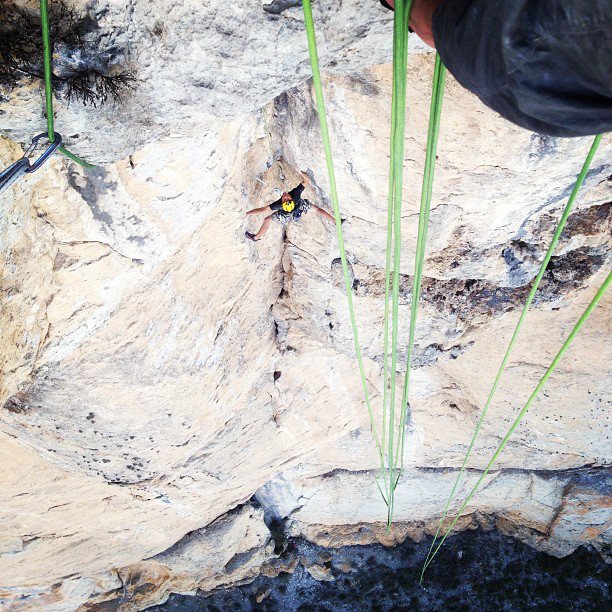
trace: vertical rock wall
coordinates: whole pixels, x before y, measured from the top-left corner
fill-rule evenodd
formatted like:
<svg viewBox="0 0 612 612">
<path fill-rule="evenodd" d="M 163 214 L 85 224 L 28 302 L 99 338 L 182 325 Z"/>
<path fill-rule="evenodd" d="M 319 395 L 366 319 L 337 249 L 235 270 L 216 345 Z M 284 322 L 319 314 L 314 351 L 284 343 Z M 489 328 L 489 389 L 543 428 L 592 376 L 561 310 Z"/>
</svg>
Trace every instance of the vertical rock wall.
<svg viewBox="0 0 612 612">
<path fill-rule="evenodd" d="M 171 592 L 206 589 L 283 568 L 261 514 L 246 503 L 254 496 L 287 530 L 326 545 L 419 537 L 434 526 L 526 294 L 589 146 L 589 140 L 540 138 L 503 122 L 450 79 L 445 102 L 416 349 L 404 480 L 398 490 L 396 531 L 388 539 L 382 527 L 385 515 L 372 478 L 376 460 L 355 361 L 333 228 L 311 213 L 284 232 L 276 225 L 255 245 L 242 237 L 262 220 L 243 217 L 247 209 L 264 205 L 298 182 L 298 168 L 313 172 L 312 203 L 329 209 L 328 188 L 311 88 L 301 82 L 306 64 L 291 72 L 280 46 L 274 79 L 244 67 L 244 91 L 232 71 L 239 46 L 226 29 L 247 30 L 217 12 L 200 21 L 228 42 L 222 71 L 209 71 L 211 95 L 192 98 L 184 76 L 164 54 L 151 86 L 167 92 L 159 116 L 164 137 L 148 144 L 139 121 L 126 121 L 124 148 L 105 150 L 102 159 L 121 159 L 89 173 L 58 158 L 1 198 L 0 239 L 2 246 L 0 381 L 1 474 L 0 594 L 11 605 L 72 607 L 110 600 L 127 608 L 151 605 Z M 461 526 L 493 525 L 558 555 L 586 542 L 603 550 L 610 522 L 607 437 L 609 296 L 596 311 L 513 439 Z M 322 15 L 324 51 L 339 45 L 345 74 L 327 78 L 325 85 L 358 318 L 371 394 L 378 412 L 381 392 L 383 291 L 390 77 L 389 65 L 365 69 L 351 62 L 388 30 L 379 12 L 362 34 L 344 42 L 335 20 L 364 3 L 350 2 Z M 594 161 L 473 456 L 473 469 L 482 467 L 610 267 L 610 138 L 606 138 Z M 408 310 L 433 57 L 411 57 L 401 298 L 404 313 Z M 165 44 L 188 45 L 187 27 L 207 5 L 187 6 L 155 6 Z M 230 13 L 250 23 L 242 54 L 271 28 L 298 32 L 298 8 L 277 13 Z M 233 117 L 210 119 L 223 104 L 223 83 L 232 83 L 232 100 L 246 100 Z M 60 106 L 59 119 L 67 124 L 92 122 L 88 111 Z M 0 159 L 5 164 L 19 156 L 18 144 L 1 140 Z M 127 28 L 142 28 L 141 11 L 154 12 L 134 2 Z M 105 20 L 125 9 L 108 2 Z M 4 118 L 17 121 L 15 99 Z M 286 88 L 260 111 L 258 105 Z M 100 114 L 103 127 L 113 111 Z"/>
</svg>

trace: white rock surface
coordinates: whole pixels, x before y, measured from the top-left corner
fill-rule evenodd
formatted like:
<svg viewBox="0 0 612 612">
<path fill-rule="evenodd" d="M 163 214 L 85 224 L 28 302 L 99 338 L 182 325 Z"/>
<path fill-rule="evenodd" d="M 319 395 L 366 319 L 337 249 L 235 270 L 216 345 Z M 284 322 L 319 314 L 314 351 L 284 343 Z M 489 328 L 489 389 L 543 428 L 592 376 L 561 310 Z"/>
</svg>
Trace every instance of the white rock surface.
<svg viewBox="0 0 612 612">
<path fill-rule="evenodd" d="M 206 132 L 212 123 L 256 111 L 285 90 L 302 82 L 311 75 L 300 0 L 253 1 L 246 3 L 230 3 L 223 0 L 207 0 L 202 2 L 99 0 L 73 0 L 72 4 L 97 25 L 87 38 L 99 58 L 109 59 L 112 64 L 133 70 L 138 81 L 120 106 L 109 104 L 94 108 L 59 100 L 56 104 L 56 130 L 63 135 L 71 150 L 94 163 L 102 164 L 122 159 L 148 143 L 173 135 L 182 137 L 193 132 Z M 339 74 L 391 60 L 391 43 L 392 14 L 371 0 L 346 0 L 342 2 L 315 3 L 321 62 Z M 33 135 L 45 130 L 44 99 L 37 79 L 0 104 L 3 133 L 22 143 L 29 142 Z M 421 51 L 427 47 L 413 36 L 410 50 Z M 16 1 L 38 11 L 38 3 L 31 0 Z M 58 48 L 55 62 L 60 62 L 62 49 Z"/>
<path fill-rule="evenodd" d="M 261 220 L 245 221 L 245 211 L 276 199 L 277 189 L 294 187 L 298 168 L 314 173 L 311 202 L 329 208 L 327 182 L 311 88 L 302 82 L 308 71 L 299 8 L 275 16 L 215 2 L 185 5 L 169 1 L 129 4 L 105 0 L 102 26 L 128 41 L 145 83 L 127 106 L 98 112 L 58 106 L 58 121 L 89 137 L 74 149 L 99 161 L 121 160 L 89 173 L 58 159 L 2 197 L 0 240 L 2 246 L 0 380 L 1 473 L 0 508 L 0 596 L 11 607 L 64 609 L 111 600 L 138 609 L 164 599 L 172 591 L 191 592 L 253 577 L 258 568 L 277 567 L 261 513 L 244 504 L 256 494 L 269 513 L 286 518 L 292 532 L 329 545 L 383 539 L 384 512 L 372 478 L 376 461 L 353 350 L 333 229 L 311 214 L 283 233 L 277 225 L 256 245 L 242 237 Z M 398 490 L 395 540 L 432 532 L 533 277 L 589 146 L 589 139 L 560 140 L 538 137 L 502 121 L 449 78 L 445 102 L 416 349 L 404 480 Z M 566 554 L 582 543 L 602 549 L 610 537 L 609 428 L 610 296 L 605 297 L 501 457 L 498 468 L 460 526 L 494 525 L 554 554 Z M 321 17 L 323 56 L 338 55 L 337 75 L 324 80 L 350 260 L 357 281 L 356 305 L 373 405 L 380 411 L 383 294 L 390 76 L 389 65 L 365 69 L 388 58 L 389 20 L 374 2 L 338 2 Z M 470 466 L 481 469 L 610 268 L 610 136 L 598 153 L 483 430 Z M 411 56 L 401 300 L 407 314 L 433 57 Z M 25 89 L 3 109 L 3 134 L 23 141 L 23 117 L 40 122 L 35 90 Z M 0 142 L 0 161 L 7 163 L 20 155 L 16 143 Z M 122 131 L 121 143 L 106 141 L 104 132 L 112 121 Z M 221 572 L 236 555 L 243 561 Z M 163 34 L 152 36 L 158 20 Z"/>
</svg>

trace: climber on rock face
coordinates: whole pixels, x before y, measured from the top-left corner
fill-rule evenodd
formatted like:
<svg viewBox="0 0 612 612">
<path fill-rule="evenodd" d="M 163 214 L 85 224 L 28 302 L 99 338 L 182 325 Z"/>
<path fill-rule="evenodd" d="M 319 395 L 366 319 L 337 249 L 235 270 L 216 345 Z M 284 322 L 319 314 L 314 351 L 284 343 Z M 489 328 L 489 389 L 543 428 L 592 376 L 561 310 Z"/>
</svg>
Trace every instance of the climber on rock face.
<svg viewBox="0 0 612 612">
<path fill-rule="evenodd" d="M 411 12 L 410 25 L 423 41 L 436 48 L 445 66 L 463 86 L 478 96 L 482 102 L 513 123 L 538 133 L 554 136 L 582 136 L 600 134 L 612 130 L 612 13 L 610 0 L 413 0 Z M 379 0 L 386 8 L 393 9 L 395 0 Z"/>
<path fill-rule="evenodd" d="M 271 204 L 263 207 L 251 210 L 246 213 L 248 216 L 260 213 L 271 212 L 264 220 L 262 225 L 257 233 L 245 232 L 245 236 L 252 241 L 257 241 L 265 234 L 269 227 L 272 220 L 277 221 L 283 228 L 292 220 L 297 220 L 311 209 L 321 217 L 334 222 L 333 216 L 319 207 L 302 198 L 302 194 L 305 188 L 310 185 L 310 179 L 304 172 L 300 172 L 303 179 L 301 183 L 289 192 L 283 192 L 280 198 Z"/>
</svg>

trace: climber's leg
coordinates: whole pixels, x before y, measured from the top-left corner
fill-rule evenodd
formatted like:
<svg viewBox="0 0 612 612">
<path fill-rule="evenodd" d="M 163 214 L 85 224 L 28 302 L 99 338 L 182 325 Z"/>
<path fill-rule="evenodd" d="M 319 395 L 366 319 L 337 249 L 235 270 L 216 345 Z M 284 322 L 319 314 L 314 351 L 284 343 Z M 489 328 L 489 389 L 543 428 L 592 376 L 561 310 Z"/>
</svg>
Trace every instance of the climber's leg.
<svg viewBox="0 0 612 612">
<path fill-rule="evenodd" d="M 266 233 L 269 228 L 272 218 L 278 213 L 273 213 L 265 218 L 263 223 L 256 235 L 246 231 L 245 236 L 254 241 L 260 240 L 262 236 Z"/>
</svg>

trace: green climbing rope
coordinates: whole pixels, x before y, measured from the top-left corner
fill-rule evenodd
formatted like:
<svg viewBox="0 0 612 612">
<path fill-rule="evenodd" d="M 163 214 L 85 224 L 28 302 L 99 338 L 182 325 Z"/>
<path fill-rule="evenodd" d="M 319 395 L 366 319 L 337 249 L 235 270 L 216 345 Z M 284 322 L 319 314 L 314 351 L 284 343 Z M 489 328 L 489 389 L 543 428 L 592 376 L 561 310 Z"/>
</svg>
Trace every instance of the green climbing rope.
<svg viewBox="0 0 612 612">
<path fill-rule="evenodd" d="M 394 494 L 402 472 L 405 444 L 405 432 L 410 383 L 411 359 L 413 352 L 423 269 L 445 74 L 445 67 L 436 55 L 429 124 L 426 157 L 424 170 L 413 282 L 406 369 L 398 431 L 395 436 L 395 410 L 397 367 L 399 302 L 399 279 L 401 248 L 401 219 L 405 125 L 407 51 L 407 30 L 412 0 L 399 0 L 395 6 L 393 48 L 393 74 L 390 151 L 389 191 L 387 221 L 387 239 L 385 265 L 385 299 L 383 349 L 384 355 L 383 378 L 382 439 L 378 438 L 364 374 L 352 299 L 351 287 L 341 227 L 336 185 L 324 107 L 310 0 L 303 0 L 314 84 L 330 182 L 351 322 L 369 416 L 381 464 L 380 479 L 384 480 L 384 492 L 377 477 L 378 487 L 388 507 L 387 525 L 390 529 L 394 506 Z M 452 523 L 438 543 L 438 538 L 487 412 L 492 401 L 527 313 L 559 239 L 602 137 L 598 135 L 595 139 L 572 191 L 523 309 L 478 422 L 463 463 L 448 500 L 421 573 L 421 578 L 500 453 L 550 375 L 605 291 L 610 282 L 610 275 L 576 325 L 498 448 L 484 472 L 464 502 Z M 391 354 L 389 357 L 389 317 L 391 317 Z"/>
<path fill-rule="evenodd" d="M 381 447 L 386 450 L 387 414 L 389 379 L 389 320 L 391 265 L 391 256 L 393 241 L 393 215 L 394 165 L 392 161 L 394 156 L 395 145 L 397 97 L 395 93 L 395 71 L 393 71 L 390 140 L 390 167 L 388 189 L 387 232 L 385 258 L 385 287 L 384 310 L 383 353 L 383 394 L 382 417 L 382 436 Z M 385 483 L 386 503 L 388 504 L 390 486 L 388 480 L 383 456 L 381 471 L 381 477 Z M 394 32 L 394 58 L 395 56 L 395 30 Z"/>
<path fill-rule="evenodd" d="M 352 285 L 349 275 L 341 226 L 336 185 L 322 92 L 311 4 L 310 0 L 304 0 L 303 5 L 313 77 L 313 81 L 325 152 L 342 264 L 349 306 L 349 312 L 359 367 L 371 425 L 380 461 L 380 472 L 377 483 L 388 509 L 387 524 L 389 530 L 393 516 L 395 491 L 403 466 L 409 378 L 409 369 L 414 342 L 428 223 L 445 75 L 445 68 L 437 55 L 435 64 L 418 232 L 407 357 L 407 368 L 398 423 L 396 423 L 397 367 L 399 324 L 399 288 L 401 257 L 401 225 L 406 108 L 406 84 L 408 37 L 408 29 L 412 0 L 398 0 L 395 5 L 393 41 L 393 75 L 391 115 L 389 188 L 387 219 L 387 241 L 385 263 L 385 292 L 383 348 L 383 392 L 381 438 L 379 439 L 365 379 L 352 298 Z"/>
<path fill-rule="evenodd" d="M 315 95 L 330 185 L 330 189 L 339 248 L 352 331 L 362 385 L 371 426 L 376 446 L 382 461 L 382 452 L 370 400 L 356 322 L 352 293 L 352 283 L 349 272 L 343 235 L 337 189 L 324 101 L 323 96 L 312 10 L 311 0 L 303 0 L 302 4 L 304 14 Z"/>
<path fill-rule="evenodd" d="M 539 270 L 523 308 L 510 341 L 500 365 L 485 404 L 478 421 L 463 462 L 445 506 L 442 516 L 427 555 L 421 574 L 422 581 L 425 569 L 431 561 L 433 551 L 447 515 L 451 504 L 454 499 L 468 461 L 487 413 L 507 365 L 509 358 L 522 326 L 560 237 L 572 209 L 577 196 L 583 184 L 595 154 L 602 139 L 602 135 L 597 135 L 594 140 L 569 197 Z"/>
<path fill-rule="evenodd" d="M 40 10 L 43 44 L 43 54 L 46 110 L 48 138 L 50 142 L 54 142 L 55 138 L 54 123 L 53 98 L 52 81 L 52 63 L 49 21 L 48 0 L 40 0 Z M 95 166 L 83 160 L 69 151 L 63 145 L 57 149 L 64 155 L 75 162 L 86 168 L 94 168 Z"/>
<path fill-rule="evenodd" d="M 382 416 L 383 448 L 386 452 L 387 475 L 384 480 L 388 503 L 387 529 L 390 528 L 394 510 L 395 491 L 403 469 L 408 393 L 411 359 L 414 343 L 428 223 L 432 195 L 434 171 L 446 69 L 436 54 L 433 82 L 425 163 L 424 169 L 413 284 L 406 371 L 399 422 L 395 424 L 395 409 L 398 335 L 399 293 L 399 279 L 401 244 L 400 223 L 401 219 L 403 159 L 403 144 L 405 137 L 406 76 L 407 60 L 407 34 L 411 3 L 407 1 L 403 7 L 396 3 L 394 25 L 393 87 L 391 121 L 391 159 L 389 177 L 389 192 L 385 286 L 384 335 L 383 346 L 384 357 L 383 374 L 383 411 Z M 392 300 L 392 327 L 391 366 L 389 369 L 389 300 L 390 292 Z M 393 288 L 391 292 L 391 267 L 393 263 Z M 395 255 L 391 259 L 391 249 Z M 397 437 L 393 434 L 397 428 Z M 384 436 L 388 430 L 388 439 Z"/>
<path fill-rule="evenodd" d="M 602 285 L 574 327 L 550 365 L 542 377 L 495 452 L 478 480 L 464 501 L 450 525 L 426 562 L 422 571 L 422 576 L 452 530 L 469 502 L 473 497 L 486 476 L 506 445 L 509 439 L 518 426 L 538 394 L 552 373 L 578 333 L 607 290 L 612 280 L 612 272 L 610 272 Z"/>
<path fill-rule="evenodd" d="M 392 228 L 393 244 L 391 292 L 391 367 L 387 371 L 390 378 L 390 391 L 388 395 L 387 421 L 382 426 L 387 429 L 386 452 L 388 495 L 388 506 L 387 529 L 390 529 L 394 508 L 394 485 L 396 473 L 395 459 L 396 429 L 395 416 L 397 376 L 397 363 L 399 320 L 399 288 L 401 261 L 401 221 L 403 186 L 403 175 L 405 140 L 406 90 L 408 35 L 408 24 L 413 0 L 401 0 L 395 3 L 394 20 L 393 62 L 392 118 L 390 169 L 390 185 L 389 204 L 392 208 Z M 388 308 L 386 308 L 385 328 L 388 329 Z M 385 276 L 390 276 L 391 272 L 388 268 Z M 399 429 L 397 438 L 402 437 Z M 383 358 L 388 361 L 388 354 Z M 387 256 L 387 262 L 392 262 Z"/>
<path fill-rule="evenodd" d="M 436 54 L 430 109 L 430 114 L 422 188 L 414 272 L 412 290 L 412 297 L 410 317 L 409 337 L 407 349 L 406 368 L 402 400 L 402 410 L 400 420 L 401 441 L 397 448 L 400 467 L 395 482 L 396 487 L 403 469 L 405 434 L 411 369 L 420 294 L 421 290 L 425 251 L 433 187 L 433 183 L 442 105 L 446 73 L 446 69 L 441 60 L 440 56 Z M 399 461 L 396 455 L 396 466 Z"/>
</svg>

